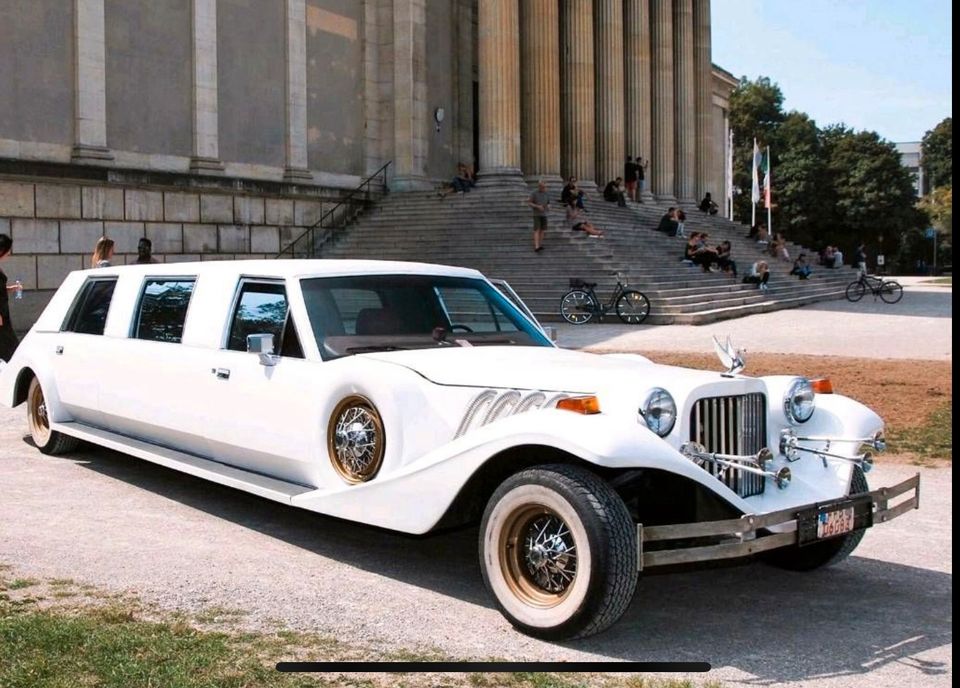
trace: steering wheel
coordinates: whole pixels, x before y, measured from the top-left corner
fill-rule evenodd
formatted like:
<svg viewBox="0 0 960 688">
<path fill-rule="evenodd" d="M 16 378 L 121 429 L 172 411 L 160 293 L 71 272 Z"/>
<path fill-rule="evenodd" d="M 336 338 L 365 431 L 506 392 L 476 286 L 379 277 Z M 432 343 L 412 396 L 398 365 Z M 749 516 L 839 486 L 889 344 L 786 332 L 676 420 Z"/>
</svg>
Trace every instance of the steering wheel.
<svg viewBox="0 0 960 688">
<path fill-rule="evenodd" d="M 461 324 L 452 324 L 448 330 L 452 332 L 458 329 L 462 330 L 469 333 L 475 332 L 469 327 L 465 325 Z"/>
</svg>

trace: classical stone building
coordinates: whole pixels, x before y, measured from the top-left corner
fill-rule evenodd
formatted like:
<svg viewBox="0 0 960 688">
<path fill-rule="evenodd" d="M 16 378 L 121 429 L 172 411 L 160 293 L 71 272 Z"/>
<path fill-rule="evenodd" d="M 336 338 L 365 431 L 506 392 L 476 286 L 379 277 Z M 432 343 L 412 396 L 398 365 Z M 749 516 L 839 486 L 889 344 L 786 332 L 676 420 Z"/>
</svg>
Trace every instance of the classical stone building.
<svg viewBox="0 0 960 688">
<path fill-rule="evenodd" d="M 710 0 L 5 0 L 0 9 L 0 229 L 13 235 L 15 254 L 4 270 L 33 290 L 52 290 L 69 270 L 85 266 L 96 238 L 105 233 L 118 241 L 118 262 L 131 259 L 139 237 L 148 236 L 162 261 L 275 254 L 366 177 L 388 162 L 391 189 L 428 187 L 450 177 L 458 161 L 476 164 L 482 184 L 513 184 L 575 175 L 588 186 L 620 175 L 626 154 L 649 158 L 647 191 L 663 202 L 692 202 L 706 191 L 722 196 L 726 98 L 736 80 L 711 64 Z"/>
</svg>

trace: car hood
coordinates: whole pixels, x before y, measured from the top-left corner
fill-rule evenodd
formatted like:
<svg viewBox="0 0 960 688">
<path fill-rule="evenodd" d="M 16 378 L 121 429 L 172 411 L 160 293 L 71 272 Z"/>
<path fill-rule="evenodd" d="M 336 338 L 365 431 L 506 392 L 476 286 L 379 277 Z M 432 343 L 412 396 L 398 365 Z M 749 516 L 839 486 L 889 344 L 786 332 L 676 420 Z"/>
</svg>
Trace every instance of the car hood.
<svg viewBox="0 0 960 688">
<path fill-rule="evenodd" d="M 403 366 L 415 371 L 432 382 L 443 385 L 522 389 L 588 394 L 626 386 L 651 385 L 689 387 L 722 380 L 719 373 L 656 364 L 639 355 L 611 354 L 606 355 L 544 347 L 458 347 L 363 354 L 363 356 Z"/>
</svg>

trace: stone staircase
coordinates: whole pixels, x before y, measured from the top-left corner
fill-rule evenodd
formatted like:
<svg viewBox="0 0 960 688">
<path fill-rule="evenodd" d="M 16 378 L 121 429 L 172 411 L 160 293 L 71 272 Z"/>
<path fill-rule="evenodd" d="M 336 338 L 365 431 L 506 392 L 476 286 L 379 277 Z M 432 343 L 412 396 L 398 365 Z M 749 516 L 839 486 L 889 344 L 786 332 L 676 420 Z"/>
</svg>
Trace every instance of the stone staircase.
<svg viewBox="0 0 960 688">
<path fill-rule="evenodd" d="M 604 201 L 596 192 L 586 198 L 587 218 L 607 235 L 598 239 L 570 230 L 558 200 L 552 205 L 543 252 L 533 253 L 531 212 L 526 203 L 528 193 L 521 188 L 479 188 L 466 194 L 454 194 L 442 199 L 426 191 L 393 193 L 361 215 L 335 242 L 324 246 L 320 257 L 406 260 L 464 266 L 478 269 L 488 276 L 506 279 L 542 321 L 560 321 L 559 304 L 572 276 L 598 283 L 597 295 L 604 300 L 613 292 L 618 270 L 628 279 L 629 286 L 645 293 L 652 304 L 647 324 L 700 324 L 749 314 L 794 307 L 821 300 L 840 298 L 855 275 L 847 268 L 830 270 L 816 267 L 810 280 L 800 280 L 788 274 L 792 264 L 770 258 L 759 244 L 745 238 L 746 227 L 687 208 L 686 231 L 709 231 L 711 245 L 730 239 L 741 277 L 760 257 L 769 261 L 771 276 L 767 293 L 722 273 L 707 273 L 681 262 L 685 240 L 654 231 L 666 206 L 630 203 L 625 209 Z M 791 258 L 803 250 L 813 259 L 813 252 L 788 243 Z M 613 313 L 606 320 L 620 322 Z"/>
</svg>

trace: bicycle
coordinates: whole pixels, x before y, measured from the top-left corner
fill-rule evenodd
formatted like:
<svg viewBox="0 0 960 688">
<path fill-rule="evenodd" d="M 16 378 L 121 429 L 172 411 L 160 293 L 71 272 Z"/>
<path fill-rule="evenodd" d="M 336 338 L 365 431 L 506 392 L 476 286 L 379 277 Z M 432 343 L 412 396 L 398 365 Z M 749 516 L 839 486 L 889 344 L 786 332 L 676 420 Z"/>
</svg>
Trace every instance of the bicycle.
<svg viewBox="0 0 960 688">
<path fill-rule="evenodd" d="M 650 302 L 642 292 L 632 289 L 627 289 L 627 284 L 621 272 L 616 272 L 617 286 L 607 303 L 603 305 L 594 290 L 596 283 L 587 283 L 580 279 L 569 279 L 570 290 L 561 298 L 561 314 L 568 323 L 579 325 L 588 323 L 596 314 L 601 321 L 606 314 L 615 310 L 621 321 L 627 324 L 641 324 L 650 313 Z"/>
<path fill-rule="evenodd" d="M 856 302 L 863 298 L 868 289 L 875 297 L 879 296 L 884 302 L 891 304 L 899 302 L 903 296 L 903 288 L 899 283 L 893 280 L 887 280 L 861 272 L 857 280 L 848 284 L 845 294 L 848 301 Z"/>
</svg>

